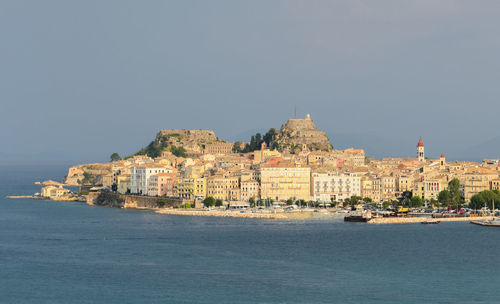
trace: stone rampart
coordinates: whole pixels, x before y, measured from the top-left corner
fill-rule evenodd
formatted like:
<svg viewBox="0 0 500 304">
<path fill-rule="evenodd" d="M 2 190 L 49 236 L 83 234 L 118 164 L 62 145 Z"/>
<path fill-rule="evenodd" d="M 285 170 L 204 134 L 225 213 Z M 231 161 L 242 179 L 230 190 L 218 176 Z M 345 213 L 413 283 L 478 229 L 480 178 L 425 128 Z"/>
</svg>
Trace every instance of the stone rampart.
<svg viewBox="0 0 500 304">
<path fill-rule="evenodd" d="M 207 142 L 216 141 L 217 139 L 213 130 L 198 130 L 176 129 L 161 129 L 159 134 L 163 136 L 168 135 L 179 135 L 182 139 L 183 142 Z"/>
</svg>

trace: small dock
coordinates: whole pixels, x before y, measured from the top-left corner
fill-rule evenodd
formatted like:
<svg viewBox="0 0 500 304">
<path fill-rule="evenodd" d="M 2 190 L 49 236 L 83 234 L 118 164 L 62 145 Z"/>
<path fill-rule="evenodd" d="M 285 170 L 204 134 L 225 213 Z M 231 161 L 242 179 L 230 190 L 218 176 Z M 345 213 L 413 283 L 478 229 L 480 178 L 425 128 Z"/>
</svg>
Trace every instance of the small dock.
<svg viewBox="0 0 500 304">
<path fill-rule="evenodd" d="M 493 221 L 472 221 L 469 223 L 482 226 L 496 227 L 500 227 L 500 221 L 495 222 Z"/>
</svg>

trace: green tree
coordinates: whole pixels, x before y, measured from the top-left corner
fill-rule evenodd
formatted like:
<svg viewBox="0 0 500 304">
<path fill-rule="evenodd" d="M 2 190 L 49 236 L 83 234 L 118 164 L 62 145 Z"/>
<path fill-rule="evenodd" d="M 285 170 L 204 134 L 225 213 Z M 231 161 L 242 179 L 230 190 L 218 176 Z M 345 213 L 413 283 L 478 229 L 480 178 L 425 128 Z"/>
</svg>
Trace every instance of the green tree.
<svg viewBox="0 0 500 304">
<path fill-rule="evenodd" d="M 177 147 L 177 146 L 172 145 L 167 149 L 174 155 L 178 157 L 185 157 L 187 156 L 185 148 L 181 146 Z"/>
<path fill-rule="evenodd" d="M 307 206 L 307 202 L 305 200 L 301 199 L 302 200 L 298 200 L 296 203 L 298 206 L 303 207 Z"/>
<path fill-rule="evenodd" d="M 210 197 L 206 197 L 203 201 L 204 206 L 207 207 L 215 206 L 216 201 L 213 197 L 209 196 Z"/>
<path fill-rule="evenodd" d="M 162 199 L 158 199 L 157 203 L 158 207 L 162 208 L 166 206 L 168 203 L 167 199 L 161 198 Z"/>
<path fill-rule="evenodd" d="M 111 162 L 115 162 L 116 161 L 121 160 L 121 158 L 119 154 L 115 152 L 111 154 L 110 158 Z"/>
<path fill-rule="evenodd" d="M 217 199 L 215 202 L 215 206 L 217 207 L 221 207 L 223 205 L 223 201 L 221 199 Z"/>
<path fill-rule="evenodd" d="M 461 199 L 460 183 L 459 179 L 455 178 L 448 183 L 448 190 L 450 194 L 450 201 L 454 207 L 458 207 L 463 201 L 462 197 Z"/>
<path fill-rule="evenodd" d="M 362 200 L 365 202 L 370 203 L 374 201 L 372 199 L 368 197 L 364 197 Z"/>
<path fill-rule="evenodd" d="M 451 201 L 451 195 L 449 190 L 445 189 L 445 190 L 440 191 L 438 195 L 438 201 L 442 206 L 449 204 Z"/>
<path fill-rule="evenodd" d="M 256 206 L 256 202 L 254 198 L 252 196 L 249 200 L 250 207 L 254 207 Z"/>
<path fill-rule="evenodd" d="M 353 206 L 357 204 L 364 199 L 360 196 L 351 196 L 351 198 L 347 200 L 348 204 L 351 204 L 349 205 Z"/>
<path fill-rule="evenodd" d="M 241 147 L 242 143 L 241 141 L 238 141 L 233 144 L 232 152 L 233 151 L 235 153 L 239 153 L 243 152 L 243 151 Z"/>
<path fill-rule="evenodd" d="M 272 147 L 277 135 L 276 129 L 275 128 L 271 128 L 263 137 L 263 141 L 265 142 L 268 147 L 272 148 L 274 147 Z"/>
<path fill-rule="evenodd" d="M 259 150 L 261 149 L 262 139 L 262 135 L 259 133 L 258 132 L 255 136 L 255 146 L 253 150 L 256 151 L 254 150 Z"/>
<path fill-rule="evenodd" d="M 87 172 L 84 172 L 83 175 L 85 177 L 81 180 L 81 184 L 92 184 L 94 180 L 94 176 L 91 174 Z"/>
<path fill-rule="evenodd" d="M 469 205 L 472 209 L 480 209 L 486 206 L 490 209 L 494 208 L 493 207 L 494 203 L 496 208 L 500 207 L 500 191 L 498 190 L 486 190 L 480 192 L 476 194 L 471 197 L 471 201 Z"/>
<path fill-rule="evenodd" d="M 432 198 L 429 202 L 430 205 L 433 206 L 438 206 L 439 204 L 439 203 L 436 199 Z"/>
<path fill-rule="evenodd" d="M 286 202 L 286 204 L 290 206 L 291 204 L 292 206 L 294 202 L 292 198 L 289 198 Z"/>
<path fill-rule="evenodd" d="M 421 197 L 417 196 L 412 196 L 412 198 L 410 200 L 410 206 L 414 208 L 417 208 L 422 207 L 423 203 L 423 201 Z"/>
</svg>

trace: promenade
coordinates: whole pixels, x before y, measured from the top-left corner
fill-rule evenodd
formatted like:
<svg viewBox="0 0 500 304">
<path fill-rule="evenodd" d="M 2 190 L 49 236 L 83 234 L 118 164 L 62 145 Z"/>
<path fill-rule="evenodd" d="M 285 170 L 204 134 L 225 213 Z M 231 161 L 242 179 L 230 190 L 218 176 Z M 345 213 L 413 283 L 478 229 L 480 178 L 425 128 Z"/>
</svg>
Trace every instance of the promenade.
<svg viewBox="0 0 500 304">
<path fill-rule="evenodd" d="M 174 209 L 161 209 L 154 212 L 161 214 L 180 215 L 195 216 L 201 216 L 224 217 L 247 218 L 253 218 L 276 219 L 283 219 L 288 218 L 282 213 L 257 213 L 247 212 L 231 211 L 199 210 Z"/>
</svg>

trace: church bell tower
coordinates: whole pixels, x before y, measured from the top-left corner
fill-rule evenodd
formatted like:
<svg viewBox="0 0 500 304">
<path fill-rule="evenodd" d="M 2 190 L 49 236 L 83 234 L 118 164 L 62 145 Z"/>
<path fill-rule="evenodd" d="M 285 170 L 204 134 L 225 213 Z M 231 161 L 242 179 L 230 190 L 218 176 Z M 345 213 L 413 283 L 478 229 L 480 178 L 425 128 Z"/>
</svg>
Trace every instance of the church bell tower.
<svg viewBox="0 0 500 304">
<path fill-rule="evenodd" d="M 417 157 L 418 161 L 423 162 L 425 161 L 424 145 L 422 139 L 422 137 L 421 136 L 417 145 Z"/>
</svg>

